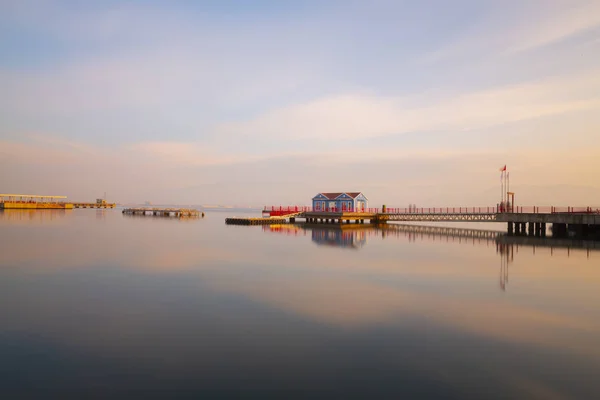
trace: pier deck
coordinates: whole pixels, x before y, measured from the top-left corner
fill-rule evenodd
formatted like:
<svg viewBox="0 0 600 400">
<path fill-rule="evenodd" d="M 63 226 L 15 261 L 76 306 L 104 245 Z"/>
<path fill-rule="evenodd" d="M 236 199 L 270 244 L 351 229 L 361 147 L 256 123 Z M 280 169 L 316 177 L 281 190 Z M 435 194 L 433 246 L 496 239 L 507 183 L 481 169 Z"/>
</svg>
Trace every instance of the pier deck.
<svg viewBox="0 0 600 400">
<path fill-rule="evenodd" d="M 122 213 L 128 215 L 154 216 L 175 217 L 204 217 L 204 213 L 199 211 L 195 209 L 175 208 L 152 208 L 142 207 L 140 208 L 129 208 L 123 209 Z"/>
<path fill-rule="evenodd" d="M 73 204 L 73 208 L 83 208 L 102 209 L 111 208 L 111 209 L 116 207 L 116 203 L 104 203 L 82 202 L 75 202 L 71 204 Z"/>
<path fill-rule="evenodd" d="M 293 217 L 289 218 L 277 217 L 259 218 L 259 217 L 254 218 L 250 217 L 230 217 L 225 220 L 226 224 L 231 225 L 264 225 L 281 224 L 285 224 L 293 222 Z"/>
<path fill-rule="evenodd" d="M 487 207 L 447 207 L 409 208 L 371 208 L 359 211 L 348 211 L 336 209 L 316 210 L 304 206 L 280 207 L 264 208 L 263 214 L 285 218 L 292 222 L 299 218 L 303 218 L 307 223 L 326 224 L 336 223 L 340 224 L 353 222 L 362 224 L 366 219 L 372 223 L 385 223 L 389 221 L 404 222 L 499 222 L 507 224 L 509 234 L 527 234 L 531 236 L 546 236 L 546 224 L 551 224 L 553 236 L 561 236 L 596 237 L 600 236 L 600 208 L 594 207 L 556 207 L 552 206 L 542 207 L 511 207 L 507 210 L 497 206 Z"/>
</svg>

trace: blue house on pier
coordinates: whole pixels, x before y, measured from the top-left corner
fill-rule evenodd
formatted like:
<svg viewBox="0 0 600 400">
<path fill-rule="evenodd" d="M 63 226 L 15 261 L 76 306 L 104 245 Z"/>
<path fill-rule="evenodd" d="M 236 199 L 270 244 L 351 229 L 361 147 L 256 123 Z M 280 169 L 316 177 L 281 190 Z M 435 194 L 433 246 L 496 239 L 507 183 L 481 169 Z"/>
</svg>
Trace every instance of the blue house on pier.
<svg viewBox="0 0 600 400">
<path fill-rule="evenodd" d="M 360 212 L 365 211 L 368 207 L 368 199 L 360 192 L 336 192 L 334 193 L 320 193 L 313 197 L 312 202 L 313 211 L 338 212 Z"/>
</svg>

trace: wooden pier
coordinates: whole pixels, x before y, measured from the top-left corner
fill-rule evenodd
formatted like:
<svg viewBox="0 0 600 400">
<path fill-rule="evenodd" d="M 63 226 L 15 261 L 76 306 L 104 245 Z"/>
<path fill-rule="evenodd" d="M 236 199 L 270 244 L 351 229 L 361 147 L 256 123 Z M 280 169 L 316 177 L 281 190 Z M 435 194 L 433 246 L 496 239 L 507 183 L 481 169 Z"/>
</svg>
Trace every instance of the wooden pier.
<svg viewBox="0 0 600 400">
<path fill-rule="evenodd" d="M 116 207 L 116 203 L 101 203 L 95 202 L 97 203 L 85 202 L 74 202 L 76 203 L 71 203 L 73 204 L 73 208 L 81 208 L 102 209 L 106 209 L 108 208 L 113 209 Z"/>
<path fill-rule="evenodd" d="M 353 222 L 360 225 L 366 220 L 371 223 L 404 222 L 498 222 L 507 224 L 509 235 L 546 236 L 546 224 L 552 225 L 552 233 L 554 237 L 576 236 L 581 237 L 600 237 L 600 207 L 558 207 L 552 206 L 538 207 L 512 206 L 508 208 L 502 205 L 481 207 L 463 207 L 391 208 L 384 206 L 380 208 L 369 208 L 359 211 L 347 211 L 331 208 L 325 211 L 321 210 L 315 210 L 305 206 L 276 207 L 266 208 L 262 211 L 263 217 L 268 216 L 287 219 L 292 223 L 297 219 L 304 219 L 307 223 L 318 224 L 345 224 Z"/>
<path fill-rule="evenodd" d="M 266 218 L 262 218 L 258 217 L 254 218 L 244 217 L 230 217 L 225 220 L 226 224 L 235 225 L 265 225 L 280 224 L 284 224 L 291 223 L 289 218 L 272 217 Z M 294 222 L 292 217 L 291 222 Z"/>
<path fill-rule="evenodd" d="M 175 208 L 127 208 L 122 211 L 123 214 L 129 215 L 152 216 L 175 217 L 185 218 L 186 217 L 190 218 L 195 218 L 204 217 L 204 212 L 201 212 L 195 209 Z"/>
</svg>

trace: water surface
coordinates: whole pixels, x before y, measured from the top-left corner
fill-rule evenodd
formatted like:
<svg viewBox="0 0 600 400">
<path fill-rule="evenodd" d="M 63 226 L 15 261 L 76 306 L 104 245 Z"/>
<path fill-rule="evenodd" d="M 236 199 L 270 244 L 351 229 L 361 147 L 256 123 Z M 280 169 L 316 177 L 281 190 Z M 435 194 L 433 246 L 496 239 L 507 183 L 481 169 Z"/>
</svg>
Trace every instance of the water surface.
<svg viewBox="0 0 600 400">
<path fill-rule="evenodd" d="M 84 398 L 219 398 L 228 397 L 251 398 L 599 398 L 600 333 L 600 252 L 578 248 L 578 242 L 569 248 L 540 243 L 534 247 L 490 233 L 428 229 L 395 225 L 382 229 L 366 226 L 323 227 L 319 226 L 226 226 L 223 219 L 240 211 L 208 212 L 205 219 L 180 220 L 172 218 L 124 216 L 117 210 L 30 211 L 7 210 L 0 213 L 0 392 L 3 398 L 59 398 L 69 395 Z M 473 224 L 472 228 L 501 229 L 505 226 Z"/>
</svg>

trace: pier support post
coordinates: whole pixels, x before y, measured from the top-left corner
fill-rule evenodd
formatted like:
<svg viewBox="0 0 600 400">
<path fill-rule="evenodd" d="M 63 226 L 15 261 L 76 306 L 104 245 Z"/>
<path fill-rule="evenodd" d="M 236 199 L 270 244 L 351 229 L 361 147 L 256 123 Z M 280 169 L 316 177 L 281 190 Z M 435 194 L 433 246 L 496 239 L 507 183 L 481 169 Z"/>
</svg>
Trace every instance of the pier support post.
<svg viewBox="0 0 600 400">
<path fill-rule="evenodd" d="M 514 223 L 512 222 L 508 222 L 508 225 L 507 230 L 509 235 L 513 235 L 514 233 Z"/>
<path fill-rule="evenodd" d="M 528 225 L 528 235 L 530 236 L 534 236 L 535 232 L 535 223 L 531 222 L 529 222 Z"/>
<path fill-rule="evenodd" d="M 588 234 L 588 225 L 586 224 L 574 224 L 569 226 L 572 227 L 576 237 L 581 238 L 586 237 Z"/>
<path fill-rule="evenodd" d="M 563 223 L 553 223 L 552 226 L 552 231 L 553 237 L 562 237 L 567 236 L 567 225 Z"/>
</svg>

